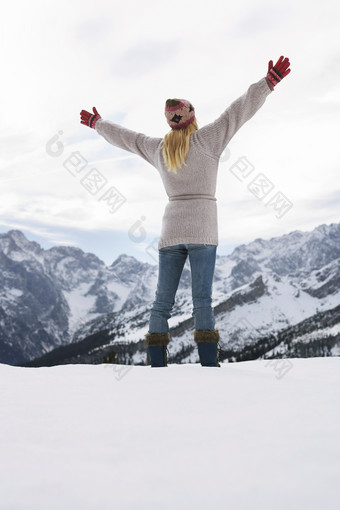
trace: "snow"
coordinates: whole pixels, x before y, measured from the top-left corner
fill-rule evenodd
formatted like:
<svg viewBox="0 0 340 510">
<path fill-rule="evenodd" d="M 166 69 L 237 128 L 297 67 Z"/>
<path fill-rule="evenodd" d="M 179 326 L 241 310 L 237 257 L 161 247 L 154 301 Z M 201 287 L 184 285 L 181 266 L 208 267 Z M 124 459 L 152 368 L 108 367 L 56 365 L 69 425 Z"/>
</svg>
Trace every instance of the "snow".
<svg viewBox="0 0 340 510">
<path fill-rule="evenodd" d="M 202 367 L 198 364 L 170 365 L 166 368 L 152 368 L 148 366 L 92 365 L 65 365 L 46 368 L 22 368 L 0 364 L 2 418 L 0 422 L 1 480 L 0 510 L 109 509 L 216 510 L 230 508 L 237 510 L 302 510 L 334 509 L 339 507 L 340 441 L 339 429 L 340 407 L 340 357 L 330 358 L 289 359 L 289 370 L 279 373 L 275 363 L 262 360 L 224 364 L 219 368 Z"/>
<path fill-rule="evenodd" d="M 131 291 L 131 289 L 128 285 L 118 282 L 115 280 L 109 280 L 106 284 L 106 286 L 107 290 L 113 293 L 118 295 L 119 299 L 116 300 L 114 307 L 112 311 L 113 311 L 117 312 L 121 310 Z"/>
<path fill-rule="evenodd" d="M 326 339 L 330 336 L 334 336 L 334 337 L 340 333 L 340 324 L 335 324 L 334 326 L 328 327 L 322 328 L 324 329 L 318 328 L 317 330 L 306 333 L 295 337 L 291 342 L 292 347 L 296 344 L 301 343 L 309 344 L 308 343 L 314 340 L 321 340 L 322 338 Z M 268 358 L 272 356 L 285 355 L 287 350 L 287 344 L 283 341 L 272 349 L 266 352 L 266 357 Z M 339 356 L 340 354 L 339 345 L 334 345 L 330 350 L 333 356 Z"/>
<path fill-rule="evenodd" d="M 336 325 L 322 329 L 319 329 L 306 334 L 295 337 L 292 342 L 293 345 L 297 343 L 304 342 L 309 342 L 315 339 L 327 338 L 329 336 L 335 336 L 340 333 L 340 324 L 336 324 Z"/>
<path fill-rule="evenodd" d="M 249 341 L 249 335 L 253 339 L 271 334 L 298 323 L 312 316 L 319 311 L 327 310 L 338 305 L 340 292 L 333 295 L 329 295 L 321 300 L 313 297 L 300 288 L 298 297 L 296 293 L 296 283 L 288 276 L 283 276 L 276 280 L 275 275 L 267 274 L 262 278 L 269 291 L 257 299 L 220 313 L 216 319 L 216 327 L 220 330 L 222 341 L 225 347 L 246 345 Z M 249 292 L 249 282 L 224 295 L 222 302 L 236 292 Z M 254 279 L 262 273 L 257 273 L 252 277 Z M 219 304 L 213 302 L 215 307 Z M 213 287 L 213 295 L 216 295 Z M 235 336 L 235 341 L 231 339 Z"/>
<path fill-rule="evenodd" d="M 13 288 L 5 287 L 4 287 L 0 293 L 1 299 L 4 301 L 8 301 L 15 302 L 17 298 L 22 296 L 23 295 L 23 291 L 19 289 L 12 287 Z"/>
<path fill-rule="evenodd" d="M 89 317 L 90 311 L 95 305 L 96 297 L 95 295 L 86 295 L 92 285 L 92 281 L 89 283 L 80 283 L 77 287 L 70 291 L 62 290 L 64 296 L 67 301 L 70 308 L 69 325 L 69 331 L 72 333 L 83 323 L 84 317 Z M 96 313 L 91 314 L 91 318 L 98 317 L 103 314 Z"/>
<path fill-rule="evenodd" d="M 10 259 L 16 262 L 22 262 L 26 260 L 31 260 L 32 258 L 31 253 L 28 253 L 24 251 L 17 251 L 11 250 L 10 253 L 5 253 Z"/>
<path fill-rule="evenodd" d="M 303 289 L 305 287 L 313 289 L 317 289 L 324 286 L 337 276 L 338 271 L 338 267 L 340 264 L 340 259 L 336 259 L 325 265 L 310 272 L 310 273 L 307 277 L 300 281 L 300 284 Z"/>
</svg>

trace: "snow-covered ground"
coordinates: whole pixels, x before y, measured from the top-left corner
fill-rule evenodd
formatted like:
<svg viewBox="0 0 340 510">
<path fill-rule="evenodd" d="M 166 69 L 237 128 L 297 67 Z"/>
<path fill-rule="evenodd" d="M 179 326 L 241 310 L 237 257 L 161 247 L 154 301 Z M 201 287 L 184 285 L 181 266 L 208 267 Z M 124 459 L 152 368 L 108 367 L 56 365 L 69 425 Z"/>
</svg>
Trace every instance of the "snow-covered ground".
<svg viewBox="0 0 340 510">
<path fill-rule="evenodd" d="M 201 510 L 230 509 L 235 510 L 334 510 L 340 507 L 340 357 L 303 359 L 263 360 L 224 364 L 219 368 L 202 367 L 198 364 L 171 365 L 166 368 L 152 368 L 148 366 L 88 365 L 67 365 L 48 368 L 22 368 L 0 364 L 0 404 L 1 408 L 0 439 L 1 464 L 0 473 L 0 510 L 110 510 L 114 509 Z"/>
</svg>

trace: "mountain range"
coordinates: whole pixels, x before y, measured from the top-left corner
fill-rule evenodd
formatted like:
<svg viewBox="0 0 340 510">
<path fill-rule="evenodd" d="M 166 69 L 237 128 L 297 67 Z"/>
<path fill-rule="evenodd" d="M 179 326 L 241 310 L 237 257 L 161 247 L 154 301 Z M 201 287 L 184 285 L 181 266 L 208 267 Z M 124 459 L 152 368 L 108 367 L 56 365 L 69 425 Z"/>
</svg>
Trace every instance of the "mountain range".
<svg viewBox="0 0 340 510">
<path fill-rule="evenodd" d="M 145 364 L 144 336 L 148 329 L 148 321 L 157 286 L 158 266 L 141 262 L 129 255 L 121 254 L 109 267 L 93 253 L 84 253 L 80 248 L 59 246 L 44 250 L 38 243 L 28 240 L 20 230 L 12 230 L 0 236 L 0 363 L 27 366 L 40 366 L 71 363 L 101 363 L 108 361 L 125 364 Z M 308 232 L 296 231 L 266 240 L 259 238 L 236 247 L 230 255 L 216 257 L 216 261 L 212 295 L 216 327 L 220 332 L 220 359 L 228 362 L 262 358 L 274 359 L 279 358 L 340 355 L 340 223 L 323 224 Z M 198 361 L 198 352 L 193 340 L 194 323 L 192 315 L 191 276 L 188 258 L 182 274 L 169 324 L 171 340 L 168 346 L 169 363 L 194 363 Z"/>
</svg>

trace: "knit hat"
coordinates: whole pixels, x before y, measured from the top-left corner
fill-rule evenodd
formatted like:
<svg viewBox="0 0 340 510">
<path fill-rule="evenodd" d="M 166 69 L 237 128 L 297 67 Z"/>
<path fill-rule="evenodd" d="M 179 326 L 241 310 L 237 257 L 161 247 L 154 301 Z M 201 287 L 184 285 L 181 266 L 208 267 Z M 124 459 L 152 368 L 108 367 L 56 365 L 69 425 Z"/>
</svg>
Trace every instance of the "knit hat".
<svg viewBox="0 0 340 510">
<path fill-rule="evenodd" d="M 165 106 L 165 113 L 166 119 L 168 123 L 172 129 L 179 129 L 187 126 L 192 123 L 195 119 L 195 110 L 192 104 L 188 101 L 184 99 L 167 99 Z"/>
</svg>

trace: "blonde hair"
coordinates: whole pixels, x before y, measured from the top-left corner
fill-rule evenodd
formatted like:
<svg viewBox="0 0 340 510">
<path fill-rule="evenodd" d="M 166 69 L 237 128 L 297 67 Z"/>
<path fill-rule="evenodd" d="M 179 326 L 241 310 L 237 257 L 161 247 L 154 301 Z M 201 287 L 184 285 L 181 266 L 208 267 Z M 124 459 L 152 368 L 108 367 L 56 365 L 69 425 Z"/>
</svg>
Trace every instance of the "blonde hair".
<svg viewBox="0 0 340 510">
<path fill-rule="evenodd" d="M 193 122 L 187 126 L 179 129 L 173 129 L 164 136 L 162 150 L 163 156 L 168 170 L 177 173 L 177 171 L 182 165 L 186 166 L 185 159 L 189 149 L 190 137 L 191 134 L 198 129 L 198 126 L 196 118 Z"/>
</svg>

